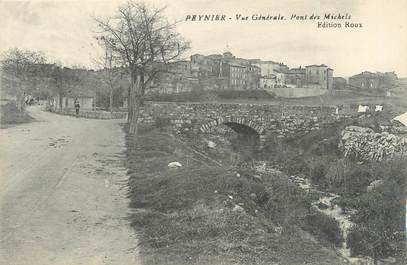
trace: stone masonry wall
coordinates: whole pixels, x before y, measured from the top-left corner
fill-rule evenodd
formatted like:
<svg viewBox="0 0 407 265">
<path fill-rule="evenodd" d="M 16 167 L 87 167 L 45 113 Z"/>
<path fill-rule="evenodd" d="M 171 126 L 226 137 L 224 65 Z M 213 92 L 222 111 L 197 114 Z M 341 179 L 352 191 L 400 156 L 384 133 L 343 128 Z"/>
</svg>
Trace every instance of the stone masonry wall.
<svg viewBox="0 0 407 265">
<path fill-rule="evenodd" d="M 381 160 L 392 157 L 395 155 L 403 153 L 407 143 L 406 139 L 387 132 L 376 133 L 372 129 L 355 126 L 347 126 L 341 133 L 341 140 L 339 144 L 340 149 L 343 151 L 345 157 L 350 157 L 362 160 Z"/>
<path fill-rule="evenodd" d="M 123 119 L 127 118 L 127 112 L 114 112 L 112 113 L 104 111 L 98 111 L 80 110 L 78 117 L 93 119 Z M 57 109 L 58 110 L 52 111 L 58 114 L 72 116 L 76 116 L 76 113 L 74 109 L 65 109 L 61 110 Z"/>
<path fill-rule="evenodd" d="M 339 120 L 350 116 L 348 114 L 337 112 L 335 107 L 294 106 L 255 104 L 235 104 L 199 103 L 200 104 L 188 103 L 168 103 L 146 102 L 141 112 L 140 123 L 153 123 L 160 119 L 165 119 L 180 131 L 183 128 L 191 129 L 197 132 L 208 132 L 212 127 L 222 123 L 233 122 L 246 125 L 256 130 L 259 134 L 261 139 L 271 134 L 281 137 L 285 137 L 299 133 L 306 133 L 315 130 Z"/>
</svg>

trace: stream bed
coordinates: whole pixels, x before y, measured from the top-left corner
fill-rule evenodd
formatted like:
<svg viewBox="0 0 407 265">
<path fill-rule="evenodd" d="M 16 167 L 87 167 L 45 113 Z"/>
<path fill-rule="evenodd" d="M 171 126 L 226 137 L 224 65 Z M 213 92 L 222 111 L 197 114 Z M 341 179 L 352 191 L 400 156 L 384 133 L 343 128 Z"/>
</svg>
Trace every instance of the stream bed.
<svg viewBox="0 0 407 265">
<path fill-rule="evenodd" d="M 336 220 L 339 224 L 340 229 L 344 240 L 341 247 L 337 249 L 338 252 L 347 264 L 358 265 L 369 265 L 374 264 L 374 260 L 369 257 L 352 257 L 350 250 L 347 246 L 347 237 L 349 233 L 351 228 L 355 224 L 350 220 L 351 214 L 349 213 L 345 213 L 341 207 L 333 202 L 333 200 L 340 197 L 339 195 L 318 190 L 307 178 L 299 176 L 290 176 L 290 180 L 294 183 L 299 187 L 307 192 L 313 191 L 320 194 L 320 198 L 312 203 L 312 207 L 316 210 Z M 268 168 L 265 163 L 259 165 L 255 168 L 258 173 L 275 173 L 279 171 L 272 168 Z M 385 262 L 380 264 L 386 264 Z"/>
</svg>

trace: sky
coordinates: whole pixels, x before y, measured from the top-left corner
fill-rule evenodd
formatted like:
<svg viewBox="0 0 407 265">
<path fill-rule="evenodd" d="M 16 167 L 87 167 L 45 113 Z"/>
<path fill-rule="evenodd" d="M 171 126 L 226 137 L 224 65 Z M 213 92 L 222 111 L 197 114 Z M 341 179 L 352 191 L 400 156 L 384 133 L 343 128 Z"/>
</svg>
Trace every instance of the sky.
<svg viewBox="0 0 407 265">
<path fill-rule="evenodd" d="M 407 77 L 407 0 L 345 0 L 339 1 L 319 0 L 157 0 L 145 0 L 156 7 L 168 6 L 164 12 L 169 21 L 179 21 L 177 29 L 183 37 L 191 42 L 191 48 L 184 57 L 197 53 L 208 55 L 228 51 L 241 58 L 256 58 L 286 63 L 290 67 L 295 67 L 313 64 L 325 64 L 334 69 L 334 75 L 347 77 L 365 71 L 395 71 L 400 76 Z M 93 18 L 112 16 L 122 0 L 109 0 L 19 1 L 0 1 L 0 53 L 12 47 L 41 51 L 51 60 L 70 66 L 83 66 L 94 69 L 94 61 L 103 53 L 95 40 L 97 28 Z M 316 21 L 309 20 L 303 21 L 290 20 L 291 15 L 322 15 L 326 13 L 338 13 L 351 15 L 351 23 L 361 23 L 363 27 L 359 28 L 318 28 Z M 257 14 L 284 15 L 288 20 L 278 21 L 235 21 L 236 14 L 250 17 Z M 197 14 L 224 14 L 228 17 L 226 22 L 212 21 L 185 21 L 186 16 Z"/>
</svg>

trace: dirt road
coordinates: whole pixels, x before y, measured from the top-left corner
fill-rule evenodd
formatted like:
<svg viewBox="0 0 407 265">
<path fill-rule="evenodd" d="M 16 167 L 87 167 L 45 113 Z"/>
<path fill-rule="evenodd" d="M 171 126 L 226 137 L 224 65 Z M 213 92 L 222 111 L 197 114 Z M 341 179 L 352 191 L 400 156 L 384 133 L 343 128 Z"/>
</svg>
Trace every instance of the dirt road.
<svg viewBox="0 0 407 265">
<path fill-rule="evenodd" d="M 79 119 L 43 112 L 38 106 L 28 109 L 37 122 L 0 130 L 0 264 L 9 265 L 35 264 L 42 265 L 70 265 L 83 264 L 87 265 L 112 264 L 125 265 L 138 264 L 135 236 L 126 219 L 128 213 L 125 183 L 126 175 L 123 163 L 124 137 L 118 120 L 111 121 Z"/>
</svg>

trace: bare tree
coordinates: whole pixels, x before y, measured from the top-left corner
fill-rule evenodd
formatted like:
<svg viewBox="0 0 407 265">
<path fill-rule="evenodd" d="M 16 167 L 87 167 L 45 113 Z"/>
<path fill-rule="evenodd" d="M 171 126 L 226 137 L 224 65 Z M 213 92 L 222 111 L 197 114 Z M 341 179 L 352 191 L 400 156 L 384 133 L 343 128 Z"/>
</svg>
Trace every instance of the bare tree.
<svg viewBox="0 0 407 265">
<path fill-rule="evenodd" d="M 41 65 L 45 64 L 46 60 L 45 56 L 41 53 L 32 51 L 16 49 L 17 48 L 6 51 L 1 57 L 1 76 L 2 82 L 8 93 L 16 96 L 17 101 L 17 105 L 21 112 L 24 108 L 24 94 L 27 93 L 37 77 L 42 69 Z"/>
<path fill-rule="evenodd" d="M 118 60 L 109 48 L 109 46 L 105 44 L 104 47 L 104 55 L 99 60 L 94 61 L 102 67 L 102 78 L 103 82 L 109 89 L 109 109 L 111 113 L 113 110 L 113 100 L 114 92 L 118 89 L 118 85 L 121 79 L 123 78 L 125 69 L 117 64 L 120 60 Z"/>
<path fill-rule="evenodd" d="M 97 38 L 104 46 L 110 50 L 115 58 L 117 58 L 119 64 L 127 69 L 130 75 L 131 83 L 129 89 L 129 134 L 137 135 L 137 123 L 141 106 L 145 92 L 149 87 L 156 74 L 161 71 L 166 64 L 179 58 L 189 46 L 175 30 L 175 23 L 171 25 L 163 15 L 164 8 L 158 9 L 148 6 L 142 2 L 130 1 L 119 7 L 115 16 L 105 19 L 96 19 L 100 30 Z"/>
<path fill-rule="evenodd" d="M 54 65 L 51 72 L 49 73 L 54 95 L 58 95 L 59 99 L 59 106 L 62 110 L 63 102 L 63 98 L 73 93 L 86 77 L 81 74 L 81 69 L 73 69 L 56 65 Z"/>
</svg>

